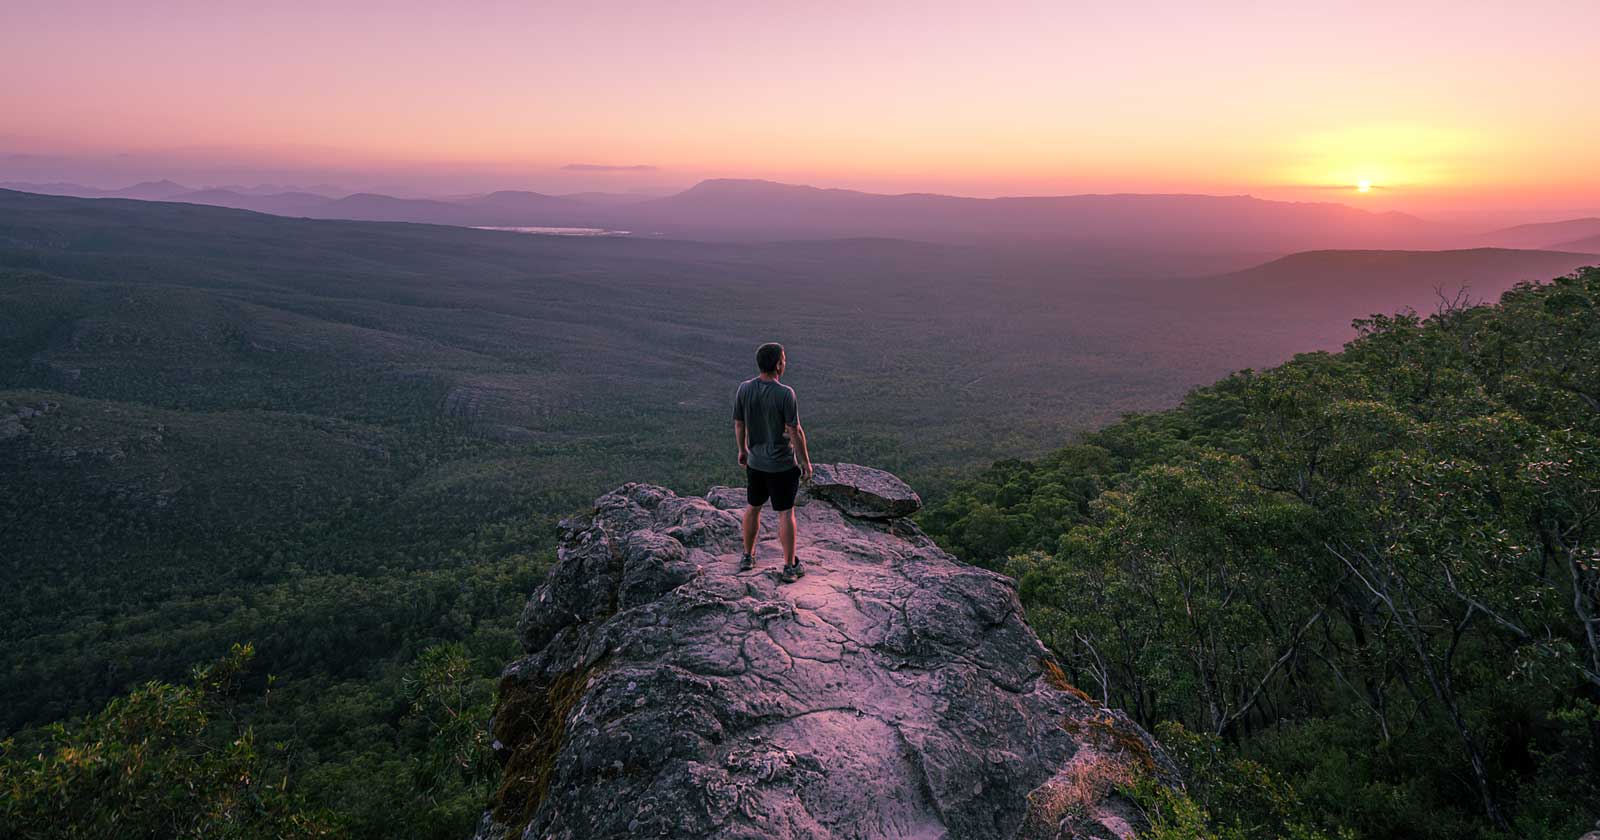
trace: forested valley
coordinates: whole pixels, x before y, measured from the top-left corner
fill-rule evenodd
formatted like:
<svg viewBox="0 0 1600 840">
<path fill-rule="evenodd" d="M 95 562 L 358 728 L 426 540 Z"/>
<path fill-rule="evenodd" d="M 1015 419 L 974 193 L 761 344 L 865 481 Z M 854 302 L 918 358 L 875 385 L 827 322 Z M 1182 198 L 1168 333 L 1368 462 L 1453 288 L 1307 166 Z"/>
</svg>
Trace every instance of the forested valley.
<svg viewBox="0 0 1600 840">
<path fill-rule="evenodd" d="M 554 238 L 425 226 L 296 220 L 184 205 L 0 195 L 0 780 L 0 836 L 387 836 L 466 837 L 495 778 L 484 728 L 521 604 L 552 560 L 557 520 L 624 480 L 648 480 L 693 493 L 737 480 L 725 404 L 761 339 L 786 341 L 819 459 L 871 463 L 905 476 L 930 502 L 921 524 L 958 557 L 1016 576 L 1031 621 L 1073 683 L 1159 733 L 1190 776 L 1190 799 L 1151 799 L 1163 837 L 1572 837 L 1597 812 L 1600 456 L 1600 271 L 1514 288 L 1495 307 L 1435 302 L 1433 288 L 1468 261 L 1539 279 L 1570 267 L 1536 251 L 1364 256 L 1347 271 L 1394 278 L 1425 264 L 1406 296 L 1387 278 L 1382 304 L 1423 309 L 1366 318 L 1344 352 L 1287 353 L 1329 345 L 1328 323 L 1372 311 L 1358 298 L 1315 301 L 1252 276 L 1209 303 L 1202 280 L 1140 280 L 1068 261 L 881 240 L 745 245 Z M 726 302 L 759 283 L 806 300 L 781 336 Z"/>
</svg>

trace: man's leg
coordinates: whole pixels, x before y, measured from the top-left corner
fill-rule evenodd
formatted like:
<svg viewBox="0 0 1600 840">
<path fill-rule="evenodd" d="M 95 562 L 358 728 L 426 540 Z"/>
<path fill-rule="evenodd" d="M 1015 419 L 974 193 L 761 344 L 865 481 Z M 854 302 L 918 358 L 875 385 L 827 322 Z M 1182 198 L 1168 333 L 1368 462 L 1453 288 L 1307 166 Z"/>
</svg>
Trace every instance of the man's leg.
<svg viewBox="0 0 1600 840">
<path fill-rule="evenodd" d="M 778 513 L 779 537 L 784 555 L 785 567 L 795 563 L 796 552 L 795 554 L 796 522 L 793 507 Z"/>
<path fill-rule="evenodd" d="M 796 558 L 796 519 L 794 507 L 799 485 L 800 471 L 797 466 L 775 480 L 771 495 L 772 506 L 778 517 L 779 536 L 784 556 L 783 576 L 785 580 L 793 580 L 804 574 Z"/>
<path fill-rule="evenodd" d="M 770 494 L 766 474 L 747 468 L 747 506 L 743 516 L 742 529 L 744 550 L 739 567 L 740 571 L 747 571 L 755 567 L 753 554 L 759 531 L 761 507 L 767 503 Z"/>
<path fill-rule="evenodd" d="M 743 535 L 744 553 L 752 556 L 759 531 L 759 519 L 761 510 L 760 506 L 747 505 L 743 515 L 742 525 Z"/>
</svg>

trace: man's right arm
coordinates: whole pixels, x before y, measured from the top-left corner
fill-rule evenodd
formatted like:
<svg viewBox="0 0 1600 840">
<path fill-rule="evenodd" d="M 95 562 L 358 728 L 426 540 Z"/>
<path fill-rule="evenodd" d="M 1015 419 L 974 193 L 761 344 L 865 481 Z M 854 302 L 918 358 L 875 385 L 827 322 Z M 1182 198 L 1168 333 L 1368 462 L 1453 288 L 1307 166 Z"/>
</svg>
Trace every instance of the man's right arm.
<svg viewBox="0 0 1600 840">
<path fill-rule="evenodd" d="M 748 450 L 746 428 L 743 421 L 744 413 L 743 409 L 744 389 L 742 384 L 735 392 L 733 411 L 734 434 L 736 441 L 738 463 L 742 466 L 747 466 Z"/>
</svg>

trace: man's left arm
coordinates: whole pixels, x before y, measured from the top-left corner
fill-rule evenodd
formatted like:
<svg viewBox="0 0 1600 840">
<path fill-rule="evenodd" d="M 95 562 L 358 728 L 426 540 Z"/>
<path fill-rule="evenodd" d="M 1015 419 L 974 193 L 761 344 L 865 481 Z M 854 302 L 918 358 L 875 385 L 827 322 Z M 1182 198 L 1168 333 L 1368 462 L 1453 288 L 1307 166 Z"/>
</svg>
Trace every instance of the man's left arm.
<svg viewBox="0 0 1600 840">
<path fill-rule="evenodd" d="M 797 421 L 788 427 L 788 431 L 795 448 L 802 480 L 809 481 L 814 473 L 809 454 L 805 431 Z"/>
<path fill-rule="evenodd" d="M 794 447 L 802 480 L 809 481 L 813 473 L 806 436 L 798 418 L 798 402 L 797 397 L 791 389 L 788 393 L 788 399 L 785 408 L 785 428 Z"/>
</svg>

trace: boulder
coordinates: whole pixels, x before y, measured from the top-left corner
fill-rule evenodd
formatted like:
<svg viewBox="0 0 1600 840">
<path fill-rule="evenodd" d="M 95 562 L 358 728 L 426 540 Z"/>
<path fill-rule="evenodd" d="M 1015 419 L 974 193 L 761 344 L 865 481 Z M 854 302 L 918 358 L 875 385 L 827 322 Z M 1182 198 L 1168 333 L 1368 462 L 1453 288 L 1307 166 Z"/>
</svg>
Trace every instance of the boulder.
<svg viewBox="0 0 1600 840">
<path fill-rule="evenodd" d="M 850 516 L 871 519 L 894 519 L 912 515 L 921 508 L 921 499 L 906 483 L 888 472 L 853 464 L 815 464 L 812 480 L 804 487 L 807 496 L 831 503 Z"/>
<path fill-rule="evenodd" d="M 726 492 L 685 498 L 659 487 L 630 483 L 600 498 L 590 514 L 565 521 L 557 564 L 529 601 L 519 629 L 526 654 L 506 668 L 490 733 L 504 773 L 478 837 L 581 840 L 632 837 L 731 838 L 1129 838 L 1142 826 L 1140 812 L 1117 788 L 1139 776 L 1177 785 L 1176 771 L 1155 742 L 1121 713 L 1101 706 L 1066 683 L 1023 616 L 1012 580 L 953 559 L 909 524 L 857 518 L 858 497 L 830 494 L 797 509 L 800 553 L 809 574 L 787 585 L 775 574 L 782 559 L 767 515 L 755 570 L 739 572 L 741 500 Z M 833 476 L 878 473 L 840 464 Z"/>
</svg>

